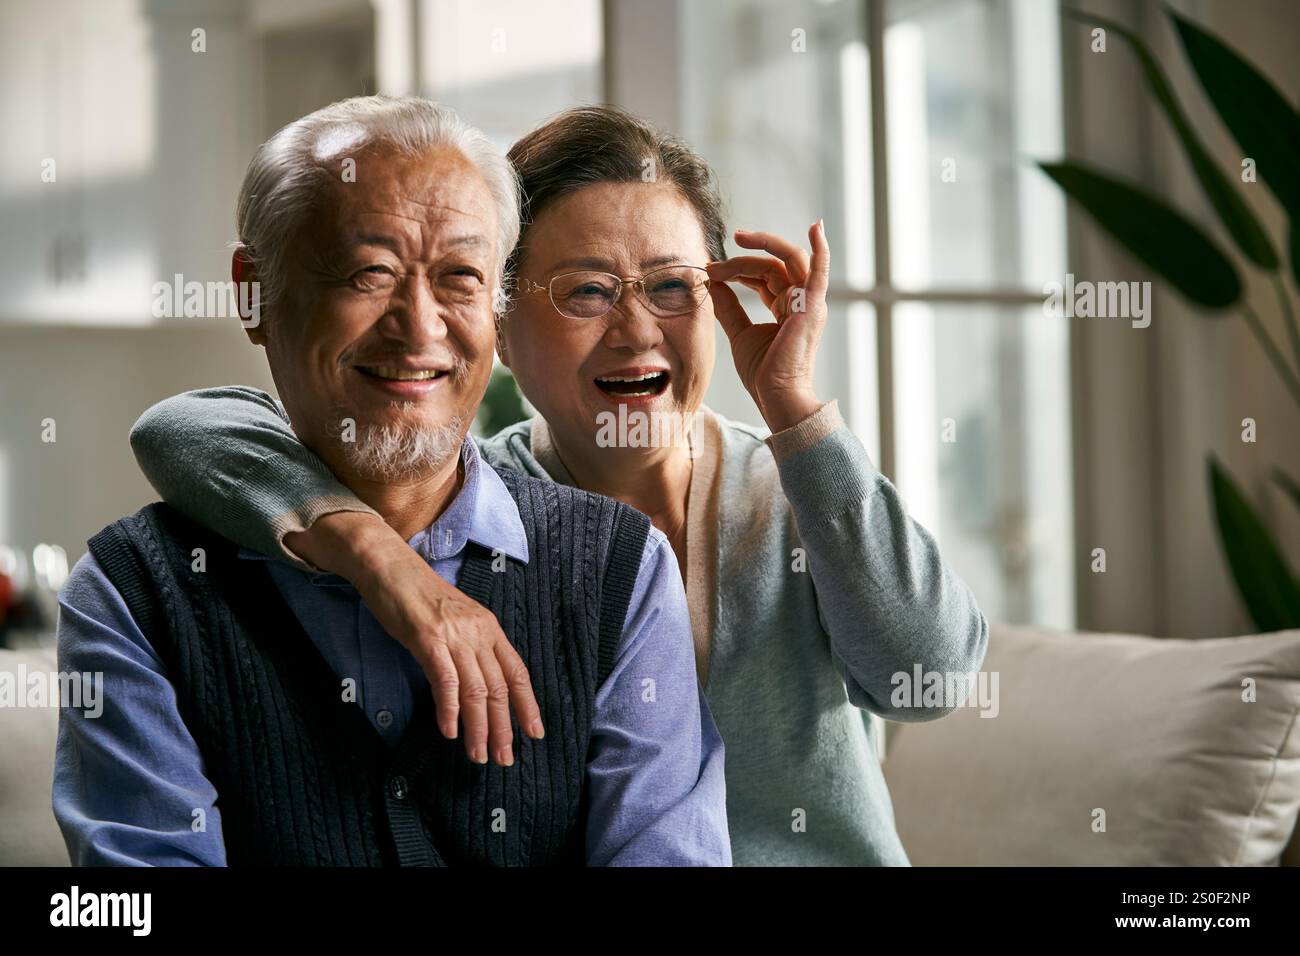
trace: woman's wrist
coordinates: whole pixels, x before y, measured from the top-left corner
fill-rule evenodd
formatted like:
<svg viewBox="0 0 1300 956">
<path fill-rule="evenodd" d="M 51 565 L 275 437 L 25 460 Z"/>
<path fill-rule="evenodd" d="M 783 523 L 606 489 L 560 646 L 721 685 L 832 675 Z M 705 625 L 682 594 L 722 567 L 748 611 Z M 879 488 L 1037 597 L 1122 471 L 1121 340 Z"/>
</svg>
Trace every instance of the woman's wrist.
<svg viewBox="0 0 1300 956">
<path fill-rule="evenodd" d="M 305 561 L 325 571 L 341 576 L 359 587 L 391 560 L 396 545 L 409 550 L 405 541 L 378 515 L 368 512 L 340 511 L 320 516 L 307 530 L 285 534 L 283 540 L 284 546 Z"/>
<path fill-rule="evenodd" d="M 765 422 L 772 433 L 783 431 L 798 424 L 817 412 L 824 404 L 812 389 L 803 389 L 777 392 L 759 396 L 759 406 Z"/>
</svg>

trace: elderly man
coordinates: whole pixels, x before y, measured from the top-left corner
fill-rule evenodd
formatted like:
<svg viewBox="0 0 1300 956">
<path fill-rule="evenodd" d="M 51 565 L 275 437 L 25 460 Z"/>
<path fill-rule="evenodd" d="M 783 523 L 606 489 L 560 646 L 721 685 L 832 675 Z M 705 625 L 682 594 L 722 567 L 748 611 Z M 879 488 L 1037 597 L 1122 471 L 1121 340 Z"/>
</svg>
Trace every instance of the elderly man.
<svg viewBox="0 0 1300 956">
<path fill-rule="evenodd" d="M 53 805 L 75 863 L 164 865 L 729 864 L 721 743 L 696 681 L 686 602 L 673 551 L 643 515 L 609 499 L 491 469 L 465 434 L 491 374 L 495 330 L 492 304 L 519 227 L 514 174 L 488 140 L 445 108 L 414 98 L 363 97 L 329 106 L 280 130 L 253 157 L 241 192 L 233 280 L 260 285 L 262 322 L 247 323 L 250 340 L 264 348 L 289 421 L 304 443 L 444 577 L 486 608 L 479 633 L 451 635 L 432 674 L 383 632 L 384 615 L 312 553 L 315 569 L 263 558 L 154 504 L 96 534 L 63 591 L 59 639 L 61 669 L 103 673 L 106 705 L 99 719 L 61 712 Z"/>
</svg>

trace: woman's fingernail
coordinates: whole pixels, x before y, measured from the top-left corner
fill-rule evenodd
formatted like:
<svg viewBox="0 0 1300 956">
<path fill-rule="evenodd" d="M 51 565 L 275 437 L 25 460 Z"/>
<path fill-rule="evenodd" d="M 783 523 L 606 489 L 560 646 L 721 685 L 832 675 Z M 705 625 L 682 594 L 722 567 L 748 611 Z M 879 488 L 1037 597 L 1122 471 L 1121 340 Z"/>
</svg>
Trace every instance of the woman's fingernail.
<svg viewBox="0 0 1300 956">
<path fill-rule="evenodd" d="M 511 766 L 513 763 L 513 753 L 511 747 L 503 747 L 498 751 L 497 760 L 498 764 L 502 766 Z"/>
<path fill-rule="evenodd" d="M 536 739 L 542 739 L 544 736 L 544 728 L 541 720 L 536 720 L 531 726 L 531 734 Z"/>
</svg>

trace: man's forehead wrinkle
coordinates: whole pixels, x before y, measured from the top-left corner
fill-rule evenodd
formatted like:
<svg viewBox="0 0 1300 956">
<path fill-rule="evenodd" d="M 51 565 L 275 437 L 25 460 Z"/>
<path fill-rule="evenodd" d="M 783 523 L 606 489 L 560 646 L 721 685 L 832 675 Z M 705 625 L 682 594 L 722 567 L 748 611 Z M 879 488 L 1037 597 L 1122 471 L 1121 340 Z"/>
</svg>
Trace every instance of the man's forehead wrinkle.
<svg viewBox="0 0 1300 956">
<path fill-rule="evenodd" d="M 414 204 L 424 208 L 418 209 L 384 206 L 358 209 L 353 211 L 341 210 L 341 216 L 347 225 L 342 230 L 348 241 L 356 243 L 362 235 L 372 235 L 390 232 L 405 235 L 421 232 L 432 226 L 459 224 L 464 232 L 481 227 L 488 219 L 482 214 L 452 206 Z"/>
<path fill-rule="evenodd" d="M 400 187 L 392 190 L 386 189 L 376 195 L 368 193 L 358 198 L 358 207 L 352 215 L 373 215 L 404 219 L 419 224 L 459 217 L 483 220 L 487 210 L 463 202 L 460 195 L 461 191 L 442 186 L 434 187 L 439 194 L 426 194 L 426 198 L 418 198 Z"/>
<path fill-rule="evenodd" d="M 441 255 L 458 248 L 474 254 L 495 249 L 496 207 L 479 170 L 458 154 L 438 153 L 433 159 L 376 151 L 359 160 L 356 181 L 343 181 L 332 175 L 333 188 L 316 205 L 315 243 L 326 262 L 348 257 L 352 251 L 367 245 L 387 247 L 401 256 L 423 249 L 426 255 L 442 249 Z"/>
</svg>

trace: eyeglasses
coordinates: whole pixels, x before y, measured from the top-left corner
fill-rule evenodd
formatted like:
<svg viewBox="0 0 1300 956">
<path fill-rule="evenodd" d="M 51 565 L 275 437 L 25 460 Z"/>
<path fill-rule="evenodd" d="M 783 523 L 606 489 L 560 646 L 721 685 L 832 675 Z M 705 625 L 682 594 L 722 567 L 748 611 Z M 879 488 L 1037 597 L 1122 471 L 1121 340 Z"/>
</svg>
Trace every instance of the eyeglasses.
<svg viewBox="0 0 1300 956">
<path fill-rule="evenodd" d="M 667 318 L 695 313 L 706 297 L 710 281 L 706 270 L 702 267 L 675 265 L 655 270 L 640 277 L 621 278 L 612 274 L 594 271 L 578 271 L 555 276 L 544 286 L 527 279 L 521 280 L 519 290 L 522 294 L 547 293 L 553 306 L 561 315 L 578 320 L 597 319 L 609 313 L 620 299 L 624 287 L 630 285 L 655 315 Z"/>
</svg>

